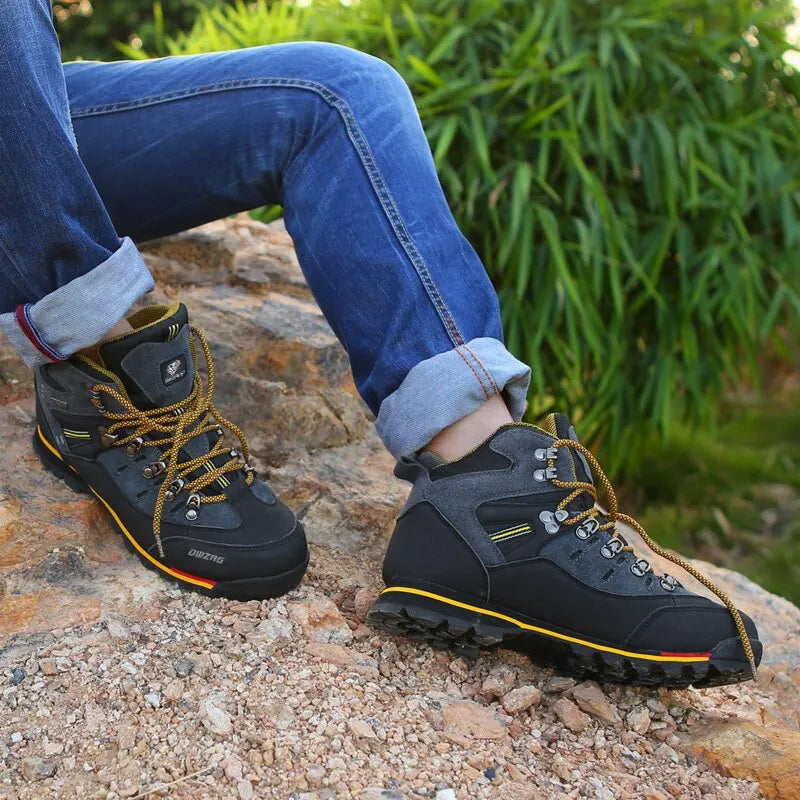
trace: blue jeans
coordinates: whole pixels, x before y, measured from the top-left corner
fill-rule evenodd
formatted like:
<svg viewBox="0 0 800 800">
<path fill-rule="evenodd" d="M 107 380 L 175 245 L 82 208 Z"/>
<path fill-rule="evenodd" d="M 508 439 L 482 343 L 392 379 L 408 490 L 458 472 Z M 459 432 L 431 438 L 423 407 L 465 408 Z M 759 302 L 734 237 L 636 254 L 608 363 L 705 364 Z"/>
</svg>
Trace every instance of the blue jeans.
<svg viewBox="0 0 800 800">
<path fill-rule="evenodd" d="M 263 204 L 282 203 L 301 267 L 326 318 L 348 352 L 357 389 L 377 417 L 377 431 L 395 456 L 418 450 L 438 432 L 502 391 L 514 418 L 522 416 L 530 370 L 505 350 L 496 296 L 477 255 L 455 224 L 440 185 L 413 100 L 403 79 L 385 62 L 349 48 L 323 43 L 280 44 L 231 52 L 139 62 L 80 62 L 61 65 L 48 0 L 17 0 L 0 14 L 0 327 L 29 365 L 61 359 L 99 340 L 154 283 L 133 242 L 162 236 Z"/>
</svg>

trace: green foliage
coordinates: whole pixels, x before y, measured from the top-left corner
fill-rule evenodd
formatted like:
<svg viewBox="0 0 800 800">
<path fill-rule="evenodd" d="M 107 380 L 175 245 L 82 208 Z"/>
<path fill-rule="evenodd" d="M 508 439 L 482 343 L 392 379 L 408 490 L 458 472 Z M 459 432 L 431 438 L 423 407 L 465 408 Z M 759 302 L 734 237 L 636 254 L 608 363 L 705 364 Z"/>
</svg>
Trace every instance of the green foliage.
<svg viewBox="0 0 800 800">
<path fill-rule="evenodd" d="M 735 419 L 721 426 L 718 436 L 678 429 L 668 443 L 648 448 L 636 462 L 626 465 L 626 470 L 637 476 L 623 498 L 626 508 L 641 508 L 640 521 L 661 544 L 741 571 L 770 590 L 784 596 L 796 603 L 800 602 L 800 428 L 800 409 L 797 391 L 791 396 L 752 406 L 738 403 Z"/>
<path fill-rule="evenodd" d="M 172 36 L 191 25 L 200 7 L 215 0 L 161 0 L 152 4 L 136 0 L 54 0 L 53 9 L 64 60 L 85 59 L 111 60 L 120 58 L 120 51 L 130 57 L 136 57 L 141 48 L 159 54 L 164 50 L 167 36 Z"/>
<path fill-rule="evenodd" d="M 545 0 L 535 4 L 506 0 L 418 0 L 411 5 L 390 0 L 360 0 L 347 7 L 331 1 L 307 6 L 260 0 L 207 10 L 191 30 L 167 45 L 171 53 L 198 52 L 301 39 L 331 40 L 387 58 L 404 76 L 413 90 L 449 202 L 460 225 L 481 255 L 498 290 L 509 348 L 533 367 L 532 416 L 557 406 L 571 411 L 584 435 L 598 443 L 612 472 L 654 428 L 666 433 L 678 418 L 696 426 L 714 424 L 722 391 L 732 381 L 757 381 L 761 357 L 782 321 L 800 316 L 800 271 L 795 253 L 800 239 L 800 113 L 796 104 L 800 80 L 782 60 L 790 3 L 743 0 Z"/>
</svg>

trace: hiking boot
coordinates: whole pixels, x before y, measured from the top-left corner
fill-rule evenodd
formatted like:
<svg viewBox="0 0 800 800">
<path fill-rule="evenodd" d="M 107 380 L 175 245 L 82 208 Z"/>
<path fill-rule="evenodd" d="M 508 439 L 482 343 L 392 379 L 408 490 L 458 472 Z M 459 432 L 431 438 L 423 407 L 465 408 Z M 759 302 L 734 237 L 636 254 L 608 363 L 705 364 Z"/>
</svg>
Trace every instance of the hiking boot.
<svg viewBox="0 0 800 800">
<path fill-rule="evenodd" d="M 37 426 L 32 443 L 44 466 L 76 491 L 92 493 L 108 513 L 113 526 L 142 563 L 183 586 L 205 594 L 244 600 L 279 596 L 298 585 L 306 569 L 308 556 L 303 527 L 248 464 L 249 451 L 242 431 L 218 413 L 213 404 L 214 369 L 208 344 L 202 332 L 189 326 L 185 305 L 147 307 L 128 318 L 134 331 L 101 344 L 97 361 L 82 355 L 37 369 L 35 377 Z M 198 373 L 196 359 L 201 352 L 207 364 L 207 387 Z"/>
<path fill-rule="evenodd" d="M 754 623 L 690 565 L 654 543 L 634 520 L 618 512 L 613 490 L 590 451 L 578 443 L 571 425 L 563 414 L 550 415 L 541 428 L 525 424 L 506 424 L 465 457 L 447 464 L 428 452 L 399 460 L 394 474 L 414 484 L 399 518 L 382 567 L 386 587 L 367 616 L 371 624 L 405 634 L 439 648 L 450 646 L 465 655 L 476 655 L 478 648 L 501 646 L 527 653 L 535 661 L 575 676 L 674 687 L 719 685 L 753 678 L 762 650 Z M 656 575 L 646 560 L 637 556 L 614 527 L 617 519 L 632 525 L 654 551 L 686 569 L 720 597 L 725 606 L 687 590 L 672 575 Z M 605 514 L 596 508 L 592 471 L 606 491 L 609 508 Z"/>
</svg>

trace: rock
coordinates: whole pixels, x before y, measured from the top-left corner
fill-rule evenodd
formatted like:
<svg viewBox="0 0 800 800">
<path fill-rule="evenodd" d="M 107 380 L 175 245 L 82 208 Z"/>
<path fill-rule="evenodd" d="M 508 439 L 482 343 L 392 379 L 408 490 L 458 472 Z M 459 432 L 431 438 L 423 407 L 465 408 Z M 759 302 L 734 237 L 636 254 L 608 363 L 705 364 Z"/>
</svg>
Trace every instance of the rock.
<svg viewBox="0 0 800 800">
<path fill-rule="evenodd" d="M 481 684 L 481 693 L 490 699 L 502 696 L 512 689 L 516 681 L 516 672 L 509 666 L 502 664 L 493 668 Z"/>
<path fill-rule="evenodd" d="M 446 703 L 442 709 L 442 715 L 445 732 L 451 732 L 462 735 L 470 739 L 481 739 L 500 740 L 506 738 L 507 732 L 505 723 L 491 710 L 474 702 L 466 700 Z"/>
<path fill-rule="evenodd" d="M 154 708 L 159 708 L 161 704 L 161 695 L 158 693 L 152 692 L 145 695 L 145 700 Z"/>
<path fill-rule="evenodd" d="M 407 800 L 407 795 L 401 792 L 393 790 L 386 790 L 378 788 L 367 788 L 358 795 L 358 800 Z"/>
<path fill-rule="evenodd" d="M 576 681 L 573 679 L 568 677 L 556 675 L 547 680 L 543 687 L 543 692 L 548 694 L 555 693 L 563 693 L 568 691 L 576 685 Z"/>
<path fill-rule="evenodd" d="M 435 797 L 435 800 L 456 800 L 456 795 L 453 789 L 447 788 L 446 789 L 438 790 Z"/>
<path fill-rule="evenodd" d="M 610 725 L 618 724 L 621 720 L 616 708 L 611 703 L 598 684 L 592 681 L 585 681 L 576 686 L 572 692 L 572 698 L 580 709 L 603 722 Z"/>
<path fill-rule="evenodd" d="M 646 734 L 649 729 L 651 721 L 649 710 L 644 706 L 637 706 L 629 712 L 626 717 L 626 721 L 627 727 L 636 733 L 643 735 Z"/>
<path fill-rule="evenodd" d="M 181 699 L 184 691 L 184 682 L 177 678 L 170 681 L 165 687 L 163 693 L 163 697 L 170 702 L 176 702 Z"/>
<path fill-rule="evenodd" d="M 376 600 L 379 594 L 378 590 L 362 587 L 356 590 L 354 597 L 354 609 L 356 617 L 363 622 L 366 618 L 367 614 Z"/>
<path fill-rule="evenodd" d="M 227 778 L 233 781 L 243 781 L 243 765 L 241 761 L 234 756 L 229 756 L 221 765 Z"/>
<path fill-rule="evenodd" d="M 240 800 L 254 800 L 255 794 L 252 782 L 248 780 L 242 780 L 237 783 L 237 792 Z"/>
<path fill-rule="evenodd" d="M 293 634 L 293 627 L 291 622 L 285 617 L 272 612 L 266 619 L 262 621 L 246 635 L 247 640 L 257 645 L 261 654 L 268 655 L 275 652 L 291 642 Z"/>
<path fill-rule="evenodd" d="M 591 725 L 590 717 L 582 712 L 571 700 L 565 697 L 561 697 L 553 704 L 552 708 L 559 720 L 570 730 L 576 733 L 583 731 Z"/>
<path fill-rule="evenodd" d="M 305 637 L 313 642 L 344 644 L 349 643 L 353 637 L 351 630 L 341 613 L 334 603 L 328 598 L 315 593 L 310 593 L 305 598 L 287 603 L 287 608 L 290 619 L 301 628 Z"/>
<path fill-rule="evenodd" d="M 265 717 L 279 730 L 285 730 L 291 727 L 295 719 L 295 714 L 291 707 L 281 700 L 276 699 L 264 705 Z"/>
<path fill-rule="evenodd" d="M 51 658 L 39 660 L 39 666 L 41 673 L 47 676 L 52 676 L 58 674 L 58 670 L 55 658 Z"/>
<path fill-rule="evenodd" d="M 117 739 L 118 745 L 121 750 L 129 750 L 134 747 L 136 740 L 136 728 L 131 725 L 124 724 L 117 727 Z"/>
<path fill-rule="evenodd" d="M 505 711 L 511 714 L 522 712 L 534 706 L 538 706 L 542 698 L 542 693 L 537 687 L 525 685 L 512 690 L 504 695 L 502 699 L 502 705 Z"/>
<path fill-rule="evenodd" d="M 22 683 L 26 676 L 25 670 L 17 668 L 13 670 L 12 674 L 11 681 L 12 686 L 17 686 Z"/>
<path fill-rule="evenodd" d="M 21 767 L 22 773 L 26 781 L 31 782 L 38 781 L 53 777 L 56 773 L 57 767 L 55 761 L 43 759 L 35 757 L 22 758 Z"/>
<path fill-rule="evenodd" d="M 187 677 L 193 670 L 195 665 L 191 659 L 185 658 L 180 658 L 175 661 L 174 666 L 177 675 L 181 677 Z"/>
<path fill-rule="evenodd" d="M 218 706 L 212 698 L 206 698 L 200 702 L 200 716 L 202 724 L 211 732 L 220 736 L 229 736 L 233 730 L 232 720 L 227 712 Z"/>
<path fill-rule="evenodd" d="M 112 638 L 123 639 L 127 639 L 130 635 L 130 630 L 120 619 L 114 616 L 107 616 L 105 620 L 106 628 L 109 634 Z"/>
<path fill-rule="evenodd" d="M 374 730 L 364 719 L 352 718 L 347 721 L 348 726 L 350 730 L 356 738 L 373 740 L 377 740 L 377 736 Z"/>
<path fill-rule="evenodd" d="M 800 797 L 800 732 L 776 727 L 762 727 L 749 722 L 735 719 L 712 720 L 690 732 L 679 737 L 679 747 L 687 754 L 704 759 L 724 774 L 757 781 L 763 795 L 771 800 L 788 800 Z"/>
<path fill-rule="evenodd" d="M 306 771 L 306 778 L 312 785 L 320 785 L 324 779 L 326 772 L 324 768 L 320 765 L 311 765 Z"/>
</svg>

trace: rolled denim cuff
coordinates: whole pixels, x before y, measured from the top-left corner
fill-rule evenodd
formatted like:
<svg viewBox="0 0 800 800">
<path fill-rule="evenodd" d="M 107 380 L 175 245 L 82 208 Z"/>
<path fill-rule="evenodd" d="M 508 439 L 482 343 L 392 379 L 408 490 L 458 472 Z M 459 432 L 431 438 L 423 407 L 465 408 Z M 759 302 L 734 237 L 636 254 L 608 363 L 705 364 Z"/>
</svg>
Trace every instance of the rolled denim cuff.
<svg viewBox="0 0 800 800">
<path fill-rule="evenodd" d="M 415 453 L 446 427 L 474 411 L 496 394 L 502 393 L 514 420 L 519 421 L 524 413 L 531 370 L 507 351 L 502 342 L 492 338 L 476 338 L 465 344 L 422 361 L 411 369 L 399 387 L 382 401 L 376 421 L 376 430 L 389 451 L 396 457 Z"/>
<path fill-rule="evenodd" d="M 103 262 L 89 272 L 74 279 L 34 303 L 21 305 L 13 312 L 0 314 L 0 328 L 26 364 L 31 368 L 50 362 L 63 360 L 80 350 L 94 344 L 123 317 L 135 301 L 154 288 L 154 282 L 137 248 L 130 238 L 125 237 L 119 249 Z"/>
</svg>

